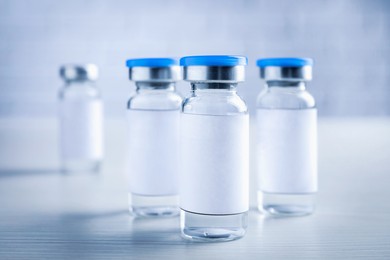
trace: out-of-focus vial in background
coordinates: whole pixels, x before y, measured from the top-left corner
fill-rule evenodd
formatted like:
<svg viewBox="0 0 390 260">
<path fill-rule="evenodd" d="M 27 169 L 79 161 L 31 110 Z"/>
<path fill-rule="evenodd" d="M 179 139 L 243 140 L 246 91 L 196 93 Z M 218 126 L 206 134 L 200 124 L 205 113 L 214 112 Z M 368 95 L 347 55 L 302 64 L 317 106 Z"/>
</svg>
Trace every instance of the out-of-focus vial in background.
<svg viewBox="0 0 390 260">
<path fill-rule="evenodd" d="M 60 75 L 66 84 L 59 90 L 59 110 L 60 132 L 60 152 L 62 164 L 62 170 L 66 172 L 73 172 L 77 171 L 94 172 L 100 169 L 103 158 L 103 102 L 99 91 L 94 83 L 98 77 L 98 67 L 93 64 L 71 64 L 60 67 Z"/>
<path fill-rule="evenodd" d="M 180 107 L 183 99 L 176 91 L 175 83 L 182 78 L 181 69 L 176 59 L 168 58 L 146 58 L 144 59 L 133 59 L 127 60 L 130 80 L 135 81 L 136 91 L 130 98 L 127 105 L 128 127 L 128 152 L 127 159 L 129 178 L 129 209 L 133 216 L 140 217 L 167 217 L 179 215 L 178 202 L 178 152 Z"/>
<path fill-rule="evenodd" d="M 249 188 L 249 117 L 246 104 L 237 93 L 237 83 L 245 81 L 245 66 L 247 62 L 246 57 L 238 56 L 190 56 L 180 59 L 184 72 L 184 79 L 191 82 L 191 95 L 184 100 L 181 117 L 180 172 L 181 180 L 180 184 L 181 230 L 183 238 L 195 241 L 227 241 L 244 237 L 247 225 L 247 219 Z"/>
<path fill-rule="evenodd" d="M 313 63 L 312 59 L 296 58 L 271 58 L 258 60 L 257 64 L 260 68 L 260 75 L 266 82 L 265 90 L 257 97 L 257 127 L 256 131 L 257 139 L 257 151 L 258 189 L 258 206 L 260 211 L 273 215 L 297 216 L 311 214 L 315 206 L 315 195 L 317 191 L 317 112 L 313 96 L 306 91 L 306 83 L 312 79 L 312 67 Z"/>
</svg>

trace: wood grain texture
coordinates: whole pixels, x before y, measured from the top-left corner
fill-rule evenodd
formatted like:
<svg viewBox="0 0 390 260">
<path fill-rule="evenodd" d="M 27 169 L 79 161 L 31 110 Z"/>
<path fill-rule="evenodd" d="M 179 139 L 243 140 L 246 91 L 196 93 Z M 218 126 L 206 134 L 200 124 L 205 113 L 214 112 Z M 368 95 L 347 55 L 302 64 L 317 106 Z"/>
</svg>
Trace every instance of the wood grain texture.
<svg viewBox="0 0 390 260">
<path fill-rule="evenodd" d="M 181 240 L 179 233 L 179 219 L 132 219 L 127 212 L 127 189 L 120 152 L 120 124 L 108 126 L 107 163 L 100 175 L 61 175 L 53 166 L 53 162 L 49 162 L 46 168 L 28 167 L 31 158 L 14 158 L 23 169 L 11 168 L 0 170 L 0 259 L 276 259 L 390 259 L 390 145 L 390 119 L 375 120 L 354 120 L 322 120 L 319 127 L 320 145 L 320 189 L 316 214 L 308 217 L 286 218 L 265 218 L 254 209 L 253 197 L 247 234 L 243 239 L 226 243 L 192 243 Z M 42 151 L 36 146 L 37 140 L 18 143 L 16 135 L 28 130 L 28 125 L 19 124 L 25 130 L 13 131 L 9 124 L 0 124 L 0 141 L 5 135 L 16 142 L 2 142 L 0 156 L 10 156 L 18 149 L 27 149 L 24 154 L 35 151 L 51 159 L 52 150 Z M 42 130 L 30 138 L 40 138 L 43 147 L 49 147 L 50 135 Z"/>
</svg>

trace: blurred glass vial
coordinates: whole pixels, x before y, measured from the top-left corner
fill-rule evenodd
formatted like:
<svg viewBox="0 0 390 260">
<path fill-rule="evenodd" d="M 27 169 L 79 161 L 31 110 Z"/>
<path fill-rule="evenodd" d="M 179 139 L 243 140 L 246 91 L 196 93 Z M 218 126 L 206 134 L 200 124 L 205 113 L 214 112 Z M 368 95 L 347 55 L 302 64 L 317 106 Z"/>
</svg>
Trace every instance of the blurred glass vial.
<svg viewBox="0 0 390 260">
<path fill-rule="evenodd" d="M 249 117 L 246 104 L 237 93 L 237 83 L 245 81 L 245 68 L 248 58 L 240 56 L 190 56 L 181 58 L 180 62 L 183 67 L 184 79 L 191 83 L 191 94 L 183 102 L 181 118 L 180 145 L 180 183 L 181 231 L 183 238 L 194 241 L 213 242 L 234 240 L 243 237 L 246 231 L 247 224 L 249 173 Z"/>
<path fill-rule="evenodd" d="M 317 112 L 314 99 L 311 94 L 306 91 L 306 83 L 312 79 L 312 70 L 313 60 L 304 58 L 269 58 L 257 60 L 257 64 L 260 68 L 260 75 L 266 82 L 264 91 L 258 96 L 257 103 L 256 133 L 257 139 L 257 152 L 256 156 L 258 181 L 258 207 L 260 211 L 270 215 L 285 216 L 299 216 L 311 214 L 315 206 L 315 195 L 317 191 Z"/>
<path fill-rule="evenodd" d="M 77 172 L 81 171 L 90 172 L 94 172 L 100 169 L 103 158 L 103 102 L 99 91 L 94 84 L 98 77 L 98 67 L 93 64 L 70 64 L 64 65 L 60 68 L 60 75 L 66 84 L 59 90 L 59 110 L 60 132 L 60 153 L 62 166 L 62 170 L 66 172 Z"/>
<path fill-rule="evenodd" d="M 144 58 L 142 59 L 130 59 L 125 63 L 129 69 L 129 79 L 135 82 L 136 90 L 129 100 L 127 106 L 128 126 L 127 130 L 128 142 L 128 150 L 127 159 L 129 182 L 129 210 L 134 217 L 170 217 L 179 215 L 178 202 L 178 162 L 179 120 L 182 98 L 176 91 L 176 82 L 182 79 L 181 70 L 177 59 L 167 58 Z"/>
</svg>

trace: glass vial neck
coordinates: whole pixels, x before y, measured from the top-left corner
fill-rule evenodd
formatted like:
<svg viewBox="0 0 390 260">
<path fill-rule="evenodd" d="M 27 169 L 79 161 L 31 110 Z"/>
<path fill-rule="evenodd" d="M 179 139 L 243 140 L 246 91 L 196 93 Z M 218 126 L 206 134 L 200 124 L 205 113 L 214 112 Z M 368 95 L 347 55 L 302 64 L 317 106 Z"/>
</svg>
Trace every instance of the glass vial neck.
<svg viewBox="0 0 390 260">
<path fill-rule="evenodd" d="M 191 83 L 191 89 L 193 92 L 202 93 L 236 93 L 237 83 L 208 83 L 202 82 L 204 83 Z"/>
<path fill-rule="evenodd" d="M 302 81 L 268 81 L 267 80 L 266 85 L 268 88 L 277 89 L 281 89 L 298 90 L 305 90 L 306 88 L 306 82 Z"/>
<path fill-rule="evenodd" d="M 93 81 L 85 80 L 73 80 L 71 81 L 65 81 L 65 87 L 74 87 L 72 86 L 79 87 L 87 87 L 94 86 L 94 82 Z"/>
<path fill-rule="evenodd" d="M 173 82 L 136 82 L 136 90 L 137 92 L 158 91 L 175 91 L 175 83 Z"/>
</svg>

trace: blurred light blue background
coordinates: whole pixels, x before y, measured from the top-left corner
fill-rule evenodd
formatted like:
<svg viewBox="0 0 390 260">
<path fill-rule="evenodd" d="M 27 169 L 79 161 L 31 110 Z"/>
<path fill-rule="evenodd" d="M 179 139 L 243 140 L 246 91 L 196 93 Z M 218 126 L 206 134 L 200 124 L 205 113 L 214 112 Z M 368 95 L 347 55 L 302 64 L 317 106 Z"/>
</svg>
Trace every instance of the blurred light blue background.
<svg viewBox="0 0 390 260">
<path fill-rule="evenodd" d="M 110 117 L 120 117 L 124 115 L 127 100 L 134 87 L 127 79 L 128 75 L 125 65 L 125 60 L 132 57 L 173 56 L 204 54 L 238 54 L 248 56 L 247 81 L 238 89 L 254 113 L 255 99 L 262 86 L 255 63 L 256 58 L 275 56 L 300 56 L 315 58 L 314 79 L 308 89 L 316 98 L 321 116 L 390 116 L 390 0 L 361 0 L 325 1 L 301 0 L 297 1 L 281 0 L 212 1 L 204 0 L 191 1 L 169 0 L 160 1 L 92 0 L 81 1 L 73 0 L 61 1 L 39 0 L 35 1 L 9 0 L 0 0 L 0 117 L 21 116 L 54 117 L 56 113 L 56 103 L 57 93 L 62 83 L 58 76 L 58 68 L 63 63 L 86 62 L 96 63 L 101 71 L 98 83 L 106 102 L 106 114 Z M 188 96 L 188 83 L 179 83 L 179 91 Z"/>
</svg>

